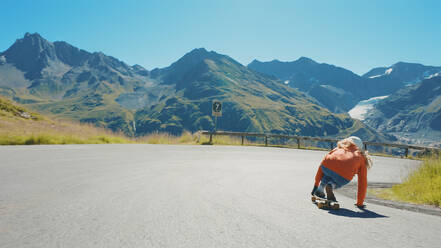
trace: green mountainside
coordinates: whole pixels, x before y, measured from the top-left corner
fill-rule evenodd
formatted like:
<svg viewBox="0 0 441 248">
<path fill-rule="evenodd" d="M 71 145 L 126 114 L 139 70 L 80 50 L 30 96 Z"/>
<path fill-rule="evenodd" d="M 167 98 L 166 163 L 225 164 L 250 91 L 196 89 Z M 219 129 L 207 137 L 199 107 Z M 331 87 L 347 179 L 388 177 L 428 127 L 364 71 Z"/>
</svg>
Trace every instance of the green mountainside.
<svg viewBox="0 0 441 248">
<path fill-rule="evenodd" d="M 157 130 L 178 133 L 185 129 L 192 131 L 203 129 L 208 130 L 214 130 L 214 121 L 211 115 L 211 105 L 213 100 L 219 100 L 223 102 L 223 116 L 218 119 L 218 130 L 262 132 L 293 134 L 313 136 L 344 136 L 355 133 L 371 140 L 380 137 L 375 131 L 366 127 L 361 123 L 350 118 L 344 114 L 334 114 L 319 105 L 316 101 L 302 93 L 285 85 L 281 82 L 252 71 L 229 57 L 201 49 L 195 49 L 167 68 L 155 70 L 151 72 L 152 77 L 167 84 L 176 84 L 176 94 L 168 97 L 156 104 L 136 112 L 137 133 L 142 134 Z"/>
<path fill-rule="evenodd" d="M 342 137 L 353 134 L 358 135 L 366 140 L 385 140 L 389 139 L 358 121 L 352 119 L 346 114 L 335 114 L 320 106 L 318 102 L 305 94 L 287 86 L 281 81 L 253 71 L 227 56 L 207 51 L 203 48 L 193 50 L 168 67 L 149 71 L 137 65 L 129 66 L 115 58 L 99 53 L 91 53 L 74 47 L 65 42 L 49 42 L 37 34 L 26 34 L 24 38 L 18 40 L 7 50 L 0 54 L 0 93 L 27 107 L 61 118 L 76 120 L 85 123 L 90 123 L 132 136 L 139 136 L 154 132 L 167 132 L 179 135 L 182 131 L 213 130 L 215 121 L 211 114 L 211 103 L 215 99 L 223 102 L 223 116 L 218 119 L 217 130 L 281 133 L 314 136 Z"/>
</svg>

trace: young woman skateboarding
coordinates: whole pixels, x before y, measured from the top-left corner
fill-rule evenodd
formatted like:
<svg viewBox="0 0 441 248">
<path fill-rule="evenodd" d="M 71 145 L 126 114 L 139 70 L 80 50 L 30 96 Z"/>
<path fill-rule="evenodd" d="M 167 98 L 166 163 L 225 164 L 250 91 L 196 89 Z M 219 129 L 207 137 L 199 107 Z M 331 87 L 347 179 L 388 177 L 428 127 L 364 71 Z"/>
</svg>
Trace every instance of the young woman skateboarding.
<svg viewBox="0 0 441 248">
<path fill-rule="evenodd" d="M 326 192 L 326 198 L 331 201 L 337 201 L 332 189 L 337 189 L 350 182 L 356 173 L 358 176 L 358 189 L 356 206 L 362 208 L 366 205 L 363 204 L 367 188 L 367 170 L 371 168 L 372 162 L 369 156 L 365 150 L 361 139 L 354 136 L 338 141 L 337 147 L 327 154 L 322 161 L 316 174 L 314 187 L 311 194 L 325 199 L 324 189 Z"/>
</svg>

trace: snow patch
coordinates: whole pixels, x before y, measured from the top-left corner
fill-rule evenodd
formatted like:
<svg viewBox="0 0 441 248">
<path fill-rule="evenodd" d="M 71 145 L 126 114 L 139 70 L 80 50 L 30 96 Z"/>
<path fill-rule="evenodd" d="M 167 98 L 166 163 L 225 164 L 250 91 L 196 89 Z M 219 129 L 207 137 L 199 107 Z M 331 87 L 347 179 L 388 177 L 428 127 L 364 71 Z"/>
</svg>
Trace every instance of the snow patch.
<svg viewBox="0 0 441 248">
<path fill-rule="evenodd" d="M 346 94 L 346 91 L 340 88 L 335 87 L 330 85 L 320 85 L 320 87 L 327 89 L 332 92 L 336 93 L 340 95 L 342 95 Z"/>
<path fill-rule="evenodd" d="M 359 102 L 362 103 L 367 103 L 369 104 L 379 102 L 377 101 L 382 100 L 388 97 L 390 95 L 384 95 L 386 96 L 381 96 L 373 97 L 369 99 L 361 101 Z"/>
<path fill-rule="evenodd" d="M 429 79 L 430 79 L 434 77 L 441 76 L 441 73 L 437 73 L 433 74 L 426 78 Z"/>
<path fill-rule="evenodd" d="M 377 78 L 383 76 L 384 74 L 380 75 L 377 75 L 369 77 L 369 78 L 373 79 L 371 78 Z"/>
<path fill-rule="evenodd" d="M 373 97 L 369 99 L 361 101 L 348 112 L 348 113 L 351 117 L 355 119 L 364 120 L 368 112 L 373 109 L 374 104 L 383 99 L 387 98 L 389 96 L 387 95 L 385 96 L 381 96 Z"/>
<path fill-rule="evenodd" d="M 384 73 L 382 74 L 372 76 L 368 77 L 372 79 L 374 78 L 376 78 L 386 75 L 390 75 L 393 70 L 393 68 L 388 68 L 390 69 L 386 69 Z"/>
</svg>

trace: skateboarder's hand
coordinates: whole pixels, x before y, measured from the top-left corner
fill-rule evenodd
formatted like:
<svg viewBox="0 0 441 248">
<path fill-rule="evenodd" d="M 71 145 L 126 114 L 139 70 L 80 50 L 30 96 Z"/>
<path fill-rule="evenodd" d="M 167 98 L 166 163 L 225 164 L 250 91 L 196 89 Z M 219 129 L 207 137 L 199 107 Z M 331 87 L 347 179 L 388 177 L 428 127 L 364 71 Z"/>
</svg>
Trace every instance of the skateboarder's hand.
<svg viewBox="0 0 441 248">
<path fill-rule="evenodd" d="M 312 189 L 311 195 L 315 195 L 314 194 L 318 188 L 317 186 L 314 186 L 313 191 Z"/>
<path fill-rule="evenodd" d="M 362 205 L 354 204 L 357 208 L 361 209 L 365 209 L 366 205 L 364 204 Z"/>
</svg>

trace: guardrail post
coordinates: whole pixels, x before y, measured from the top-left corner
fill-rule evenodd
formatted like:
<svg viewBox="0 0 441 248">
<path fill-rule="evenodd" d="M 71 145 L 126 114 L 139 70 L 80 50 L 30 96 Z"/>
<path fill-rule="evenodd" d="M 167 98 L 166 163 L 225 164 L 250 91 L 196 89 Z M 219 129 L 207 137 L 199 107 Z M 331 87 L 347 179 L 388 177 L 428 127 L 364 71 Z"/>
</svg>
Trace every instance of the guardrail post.
<svg viewBox="0 0 441 248">
<path fill-rule="evenodd" d="M 213 134 L 211 132 L 210 134 L 210 138 L 209 143 L 212 144 L 212 138 Z"/>
<path fill-rule="evenodd" d="M 408 148 L 405 148 L 405 157 L 408 157 Z"/>
<path fill-rule="evenodd" d="M 300 148 L 300 140 L 301 139 L 297 138 L 297 146 L 299 150 Z"/>
<path fill-rule="evenodd" d="M 244 145 L 244 136 L 242 134 L 241 139 L 241 145 Z"/>
<path fill-rule="evenodd" d="M 268 146 L 268 138 L 269 137 L 265 136 L 265 146 Z"/>
<path fill-rule="evenodd" d="M 367 144 L 364 144 L 364 150 L 367 151 Z"/>
</svg>

